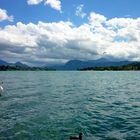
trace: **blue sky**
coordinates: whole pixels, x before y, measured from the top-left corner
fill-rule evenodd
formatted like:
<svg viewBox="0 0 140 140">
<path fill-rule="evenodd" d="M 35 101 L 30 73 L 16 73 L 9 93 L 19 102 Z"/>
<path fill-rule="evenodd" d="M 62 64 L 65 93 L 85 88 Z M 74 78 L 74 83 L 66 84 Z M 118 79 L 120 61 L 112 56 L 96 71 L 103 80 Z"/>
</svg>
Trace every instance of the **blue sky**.
<svg viewBox="0 0 140 140">
<path fill-rule="evenodd" d="M 81 4 L 85 5 L 84 6 L 83 11 L 88 14 L 92 11 L 102 14 L 108 18 L 121 17 L 129 16 L 134 18 L 139 17 L 140 10 L 139 9 L 140 1 L 138 0 L 61 0 L 62 9 L 63 13 L 61 13 L 54 9 L 49 6 L 45 6 L 43 2 L 37 5 L 29 5 L 27 4 L 27 0 L 1 0 L 0 3 L 0 8 L 5 9 L 7 10 L 9 14 L 14 16 L 14 22 L 11 24 L 16 24 L 16 22 L 20 22 L 19 21 L 27 24 L 27 23 L 31 22 L 36 23 L 39 21 L 48 22 L 56 22 L 62 20 L 66 21 L 68 19 L 75 23 L 79 25 L 80 23 L 85 21 L 86 20 L 82 20 L 76 16 L 75 15 L 75 11 L 77 6 Z M 2 23 L 1 21 L 0 25 L 2 26 L 11 23 L 4 22 Z"/>
<path fill-rule="evenodd" d="M 140 39 L 140 8 L 139 10 L 140 0 L 0 0 L 0 28 L 1 26 L 0 35 L 0 58 L 9 61 L 22 61 L 28 64 L 49 63 L 59 63 L 65 62 L 71 59 L 81 59 L 79 60 L 96 59 L 102 57 L 102 52 L 107 52 L 105 57 L 111 58 L 116 58 L 120 60 L 140 60 L 139 56 L 140 54 L 139 37 Z M 28 56 L 32 56 L 29 61 Z"/>
</svg>

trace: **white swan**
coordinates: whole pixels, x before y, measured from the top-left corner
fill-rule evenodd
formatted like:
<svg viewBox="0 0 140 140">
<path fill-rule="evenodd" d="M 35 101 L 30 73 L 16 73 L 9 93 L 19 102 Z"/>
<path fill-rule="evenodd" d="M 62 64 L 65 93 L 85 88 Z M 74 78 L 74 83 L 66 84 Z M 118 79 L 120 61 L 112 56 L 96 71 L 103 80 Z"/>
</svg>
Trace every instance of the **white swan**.
<svg viewBox="0 0 140 140">
<path fill-rule="evenodd" d="M 2 86 L 3 82 L 1 82 L 0 89 L 0 96 L 1 96 L 4 90 Z"/>
<path fill-rule="evenodd" d="M 4 90 L 2 86 L 0 86 L 0 96 L 1 96 Z"/>
</svg>

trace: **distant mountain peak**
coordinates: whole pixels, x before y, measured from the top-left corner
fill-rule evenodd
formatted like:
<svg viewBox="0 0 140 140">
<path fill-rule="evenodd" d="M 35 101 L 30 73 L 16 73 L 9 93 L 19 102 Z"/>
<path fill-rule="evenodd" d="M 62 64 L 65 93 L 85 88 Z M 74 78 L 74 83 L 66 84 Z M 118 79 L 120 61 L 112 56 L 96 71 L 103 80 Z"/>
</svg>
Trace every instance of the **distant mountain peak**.
<svg viewBox="0 0 140 140">
<path fill-rule="evenodd" d="M 23 64 L 19 61 L 18 61 L 14 64 Z"/>
<path fill-rule="evenodd" d="M 22 62 L 19 61 L 14 64 L 17 66 L 23 67 L 26 68 L 30 66 L 27 65 L 22 63 Z"/>
<path fill-rule="evenodd" d="M 9 64 L 5 61 L 1 59 L 0 60 L 0 66 L 3 65 L 7 65 Z"/>
<path fill-rule="evenodd" d="M 69 60 L 69 61 L 65 63 L 65 65 L 75 63 L 79 63 L 84 61 L 78 60 Z"/>
</svg>

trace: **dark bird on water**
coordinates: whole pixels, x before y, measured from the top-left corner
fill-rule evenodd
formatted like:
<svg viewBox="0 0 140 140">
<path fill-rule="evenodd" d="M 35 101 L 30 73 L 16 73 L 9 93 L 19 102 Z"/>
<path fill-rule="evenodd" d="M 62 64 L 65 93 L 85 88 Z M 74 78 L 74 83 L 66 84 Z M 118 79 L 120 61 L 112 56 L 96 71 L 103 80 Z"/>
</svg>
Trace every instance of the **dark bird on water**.
<svg viewBox="0 0 140 140">
<path fill-rule="evenodd" d="M 82 133 L 79 133 L 79 136 L 70 136 L 70 140 L 82 140 Z"/>
</svg>

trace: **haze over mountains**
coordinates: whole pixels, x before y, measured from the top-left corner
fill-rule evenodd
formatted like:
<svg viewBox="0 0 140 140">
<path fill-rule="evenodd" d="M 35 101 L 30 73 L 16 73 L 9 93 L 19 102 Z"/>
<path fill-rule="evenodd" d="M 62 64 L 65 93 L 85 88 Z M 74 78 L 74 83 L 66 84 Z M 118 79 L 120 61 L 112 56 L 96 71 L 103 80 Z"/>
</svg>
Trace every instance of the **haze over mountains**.
<svg viewBox="0 0 140 140">
<path fill-rule="evenodd" d="M 48 66 L 46 65 L 41 67 L 47 67 L 48 69 L 63 70 L 74 70 L 90 67 L 100 67 L 115 66 L 121 66 L 126 65 L 132 63 L 132 61 L 123 61 L 111 60 L 113 61 L 103 58 L 95 60 L 80 61 L 82 60 L 71 60 L 64 64 L 60 64 Z M 20 66 L 18 67 L 26 68 L 31 67 L 27 65 L 22 63 L 23 62 L 10 63 L 3 60 L 0 60 L 0 66 L 4 65 L 7 66 L 11 65 Z"/>
</svg>

